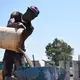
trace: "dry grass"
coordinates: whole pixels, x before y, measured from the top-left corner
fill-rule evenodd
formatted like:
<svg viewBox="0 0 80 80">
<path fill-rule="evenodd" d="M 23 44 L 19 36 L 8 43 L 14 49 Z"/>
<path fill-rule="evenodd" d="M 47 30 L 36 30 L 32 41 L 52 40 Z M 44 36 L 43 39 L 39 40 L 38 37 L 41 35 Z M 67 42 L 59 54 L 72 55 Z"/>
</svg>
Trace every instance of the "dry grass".
<svg viewBox="0 0 80 80">
<path fill-rule="evenodd" d="M 2 80 L 2 71 L 0 69 L 0 80 Z"/>
</svg>

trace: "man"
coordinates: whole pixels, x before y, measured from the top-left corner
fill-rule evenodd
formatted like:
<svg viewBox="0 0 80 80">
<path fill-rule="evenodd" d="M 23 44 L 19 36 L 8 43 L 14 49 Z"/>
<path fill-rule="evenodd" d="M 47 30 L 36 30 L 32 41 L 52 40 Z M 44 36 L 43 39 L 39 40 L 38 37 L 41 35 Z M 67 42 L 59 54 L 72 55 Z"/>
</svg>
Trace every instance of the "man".
<svg viewBox="0 0 80 80">
<path fill-rule="evenodd" d="M 38 8 L 34 6 L 30 6 L 32 7 L 28 7 L 27 11 L 23 14 L 17 11 L 12 13 L 8 22 L 7 27 L 15 27 L 17 29 L 21 27 L 23 27 L 25 29 L 23 33 L 23 40 L 25 41 L 32 33 L 34 29 L 31 23 L 32 20 L 38 16 L 39 12 Z M 23 58 L 23 54 L 22 53 L 18 53 L 14 51 L 9 50 L 5 50 L 3 61 L 3 80 L 9 80 L 9 77 L 11 77 L 12 70 L 13 68 L 13 64 L 17 65 L 16 66 L 16 69 L 20 68 L 18 67 L 23 67 L 24 66 L 23 61 L 24 61 Z M 24 43 L 23 42 L 22 49 L 25 51 Z"/>
</svg>

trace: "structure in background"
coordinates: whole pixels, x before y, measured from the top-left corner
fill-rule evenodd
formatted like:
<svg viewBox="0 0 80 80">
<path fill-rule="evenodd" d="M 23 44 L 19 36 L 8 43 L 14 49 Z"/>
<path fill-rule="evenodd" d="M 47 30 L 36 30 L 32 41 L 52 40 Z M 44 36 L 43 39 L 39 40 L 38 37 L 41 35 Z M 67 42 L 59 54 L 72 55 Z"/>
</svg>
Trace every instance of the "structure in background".
<svg viewBox="0 0 80 80">
<path fill-rule="evenodd" d="M 78 55 L 78 60 L 74 61 L 74 60 L 71 62 L 67 61 L 66 64 L 66 75 L 65 80 L 80 80 L 80 55 Z M 59 66 L 57 67 L 65 69 L 64 61 L 60 61 L 59 64 Z M 51 63 L 53 61 L 46 61 L 45 64 L 46 68 L 47 67 L 51 66 L 54 67 L 48 63 Z"/>
</svg>

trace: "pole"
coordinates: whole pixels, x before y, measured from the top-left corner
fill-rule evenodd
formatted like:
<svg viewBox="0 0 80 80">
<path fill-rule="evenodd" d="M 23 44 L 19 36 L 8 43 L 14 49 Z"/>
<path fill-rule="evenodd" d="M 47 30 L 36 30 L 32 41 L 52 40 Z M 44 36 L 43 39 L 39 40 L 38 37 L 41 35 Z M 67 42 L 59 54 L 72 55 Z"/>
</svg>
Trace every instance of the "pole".
<svg viewBox="0 0 80 80">
<path fill-rule="evenodd" d="M 33 64 L 27 54 L 20 48 L 18 49 L 23 53 L 25 58 L 26 58 L 26 60 L 30 66 L 30 67 L 34 67 Z"/>
<path fill-rule="evenodd" d="M 34 55 L 32 55 L 33 59 L 33 62 L 35 68 L 35 60 Z"/>
</svg>

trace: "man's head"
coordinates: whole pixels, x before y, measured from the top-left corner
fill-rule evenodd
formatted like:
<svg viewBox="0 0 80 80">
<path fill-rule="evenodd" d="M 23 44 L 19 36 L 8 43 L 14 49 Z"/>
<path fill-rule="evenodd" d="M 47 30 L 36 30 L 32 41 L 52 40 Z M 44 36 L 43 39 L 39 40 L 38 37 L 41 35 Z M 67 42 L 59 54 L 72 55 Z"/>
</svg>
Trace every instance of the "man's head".
<svg viewBox="0 0 80 80">
<path fill-rule="evenodd" d="M 27 11 L 23 14 L 22 19 L 25 21 L 30 21 L 37 17 L 39 15 L 39 11 L 37 7 L 33 6 L 29 7 L 28 7 Z"/>
</svg>

